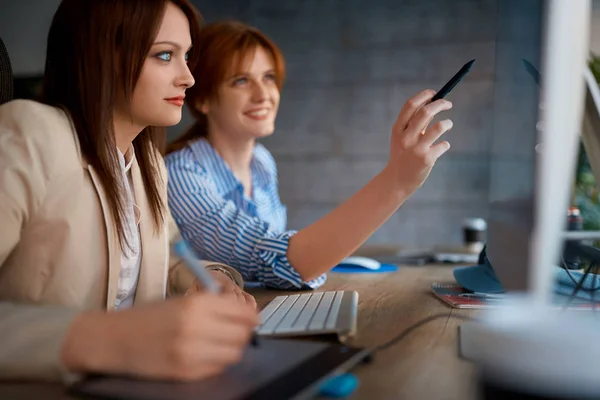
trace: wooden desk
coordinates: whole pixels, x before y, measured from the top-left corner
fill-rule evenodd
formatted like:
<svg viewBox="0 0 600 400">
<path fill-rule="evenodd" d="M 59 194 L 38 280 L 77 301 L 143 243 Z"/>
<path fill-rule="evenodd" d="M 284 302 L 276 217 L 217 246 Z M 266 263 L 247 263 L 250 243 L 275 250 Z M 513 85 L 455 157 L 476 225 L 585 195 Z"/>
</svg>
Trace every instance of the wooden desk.
<svg viewBox="0 0 600 400">
<path fill-rule="evenodd" d="M 371 364 L 358 367 L 355 371 L 360 380 L 360 387 L 350 399 L 457 399 L 466 400 L 475 398 L 475 372 L 471 364 L 457 357 L 457 328 L 462 321 L 449 317 L 455 313 L 470 315 L 471 311 L 450 309 L 430 293 L 431 282 L 453 281 L 450 266 L 428 266 L 424 267 L 402 267 L 397 273 L 383 274 L 343 274 L 331 273 L 322 290 L 357 290 L 359 294 L 358 329 L 357 335 L 347 343 L 359 346 L 375 346 L 392 338 L 409 326 L 430 315 L 446 313 L 449 318 L 435 320 L 423 326 L 392 347 L 377 355 Z M 69 399 L 59 385 L 23 385 L 0 383 L 0 399 L 42 398 L 47 399 Z M 282 291 L 252 290 L 261 307 Z"/>
<path fill-rule="evenodd" d="M 431 283 L 453 281 L 451 266 L 446 266 L 402 267 L 394 274 L 345 274 L 331 273 L 322 290 L 356 290 L 359 294 L 358 327 L 356 336 L 348 344 L 366 347 L 372 347 L 388 341 L 406 328 L 431 315 L 445 313 L 449 317 L 438 319 L 420 327 L 395 345 L 376 355 L 371 364 L 359 367 L 354 371 L 360 380 L 360 386 L 350 399 L 465 399 L 476 399 L 475 369 L 471 364 L 458 358 L 457 328 L 464 321 L 451 318 L 451 314 L 472 315 L 475 311 L 451 309 L 431 294 Z M 266 290 L 252 291 L 261 307 L 280 293 Z"/>
</svg>

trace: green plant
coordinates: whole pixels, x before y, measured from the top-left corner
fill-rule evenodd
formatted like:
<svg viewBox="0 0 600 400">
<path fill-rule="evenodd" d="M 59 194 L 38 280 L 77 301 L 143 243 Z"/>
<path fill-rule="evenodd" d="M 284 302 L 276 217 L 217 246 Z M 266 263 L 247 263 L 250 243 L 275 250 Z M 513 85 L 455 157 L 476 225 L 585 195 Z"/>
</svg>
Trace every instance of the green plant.
<svg viewBox="0 0 600 400">
<path fill-rule="evenodd" d="M 598 188 L 585 150 L 582 144 L 580 144 L 575 180 L 574 195 L 574 203 L 580 210 L 583 220 L 584 230 L 600 230 L 600 197 Z"/>
<path fill-rule="evenodd" d="M 572 204 L 579 208 L 583 221 L 583 230 L 600 230 L 600 193 L 583 144 L 580 142 L 574 185 L 573 190 Z M 600 82 L 600 57 L 593 54 L 591 54 L 588 64 L 597 82 Z M 593 245 L 599 246 L 600 242 L 596 241 Z"/>
<path fill-rule="evenodd" d="M 592 53 L 591 52 L 590 58 L 588 62 L 589 67 L 597 82 L 600 82 L 600 57 Z"/>
</svg>

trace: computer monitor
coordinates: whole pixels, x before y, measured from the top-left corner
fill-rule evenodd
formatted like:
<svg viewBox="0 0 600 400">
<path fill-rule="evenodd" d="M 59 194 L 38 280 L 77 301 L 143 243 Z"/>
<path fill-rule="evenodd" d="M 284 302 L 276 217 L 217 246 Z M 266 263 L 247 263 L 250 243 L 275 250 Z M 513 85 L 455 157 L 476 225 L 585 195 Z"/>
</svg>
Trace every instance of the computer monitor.
<svg viewBox="0 0 600 400">
<path fill-rule="evenodd" d="M 590 1 L 554 0 L 503 0 L 497 2 L 499 14 L 494 107 L 494 126 L 491 159 L 491 183 L 488 245 L 488 258 L 498 279 L 507 291 L 527 290 L 527 295 L 515 294 L 506 296 L 508 300 L 502 306 L 478 315 L 478 321 L 461 324 L 460 332 L 461 355 L 477 363 L 481 398 L 579 399 L 600 397 L 600 386 L 594 362 L 600 357 L 600 346 L 593 345 L 600 325 L 592 313 L 556 311 L 551 299 L 554 280 L 553 267 L 559 259 L 567 233 L 565 227 L 579 145 L 582 140 L 597 181 L 600 177 L 600 129 L 598 107 L 600 97 L 594 80 L 586 66 L 589 50 Z"/>
<path fill-rule="evenodd" d="M 482 398 L 599 398 L 600 386 L 593 362 L 600 356 L 600 347 L 593 344 L 600 326 L 597 319 L 588 317 L 584 312 L 555 312 L 551 299 L 554 280 L 553 267 L 560 258 L 564 239 L 573 235 L 565 233 L 567 212 L 573 183 L 580 138 L 590 159 L 597 181 L 600 177 L 600 139 L 597 86 L 586 67 L 589 51 L 591 2 L 566 0 L 534 1 L 504 0 L 498 2 L 500 18 L 507 17 L 498 27 L 500 34 L 496 63 L 503 67 L 498 69 L 496 82 L 494 137 L 500 144 L 493 144 L 491 209 L 488 242 L 488 258 L 499 280 L 506 290 L 527 290 L 529 296 L 507 295 L 511 302 L 482 314 L 479 322 L 461 324 L 460 345 L 463 356 L 478 362 Z M 506 144 L 502 137 L 507 132 L 515 137 Z M 509 168 L 511 156 L 518 168 Z M 539 75 L 530 72 L 539 69 Z"/>
<path fill-rule="evenodd" d="M 493 130 L 490 154 L 490 209 L 488 231 L 487 255 L 499 280 L 507 291 L 530 290 L 541 304 L 549 301 L 553 276 L 550 271 L 560 254 L 576 161 L 584 106 L 584 70 L 589 51 L 589 23 L 591 6 L 589 1 L 535 0 L 504 0 L 497 3 L 498 9 L 494 96 Z M 595 143 L 594 155 L 600 152 L 600 139 L 584 130 L 584 142 L 592 155 L 590 143 Z M 600 169 L 600 159 L 595 158 L 595 170 Z"/>
<path fill-rule="evenodd" d="M 509 0 L 497 3 L 498 10 L 494 86 L 492 131 L 490 149 L 490 175 L 487 255 L 502 286 L 508 290 L 525 290 L 527 286 L 527 267 L 530 255 L 530 239 L 534 226 L 536 159 L 536 147 L 542 138 L 538 128 L 540 96 L 539 73 L 542 55 L 544 0 L 527 1 Z"/>
</svg>

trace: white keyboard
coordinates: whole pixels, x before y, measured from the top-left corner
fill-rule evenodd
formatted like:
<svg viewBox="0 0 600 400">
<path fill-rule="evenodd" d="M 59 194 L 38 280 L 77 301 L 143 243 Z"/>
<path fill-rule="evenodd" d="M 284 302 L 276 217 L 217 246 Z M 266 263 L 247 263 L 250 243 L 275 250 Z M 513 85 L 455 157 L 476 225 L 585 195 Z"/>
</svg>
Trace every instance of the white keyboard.
<svg viewBox="0 0 600 400">
<path fill-rule="evenodd" d="M 341 336 L 353 335 L 356 330 L 358 295 L 357 291 L 328 291 L 324 292 L 314 292 L 275 297 L 260 313 L 260 324 L 256 330 L 259 335 L 270 336 L 298 336 L 328 334 L 337 334 Z"/>
</svg>

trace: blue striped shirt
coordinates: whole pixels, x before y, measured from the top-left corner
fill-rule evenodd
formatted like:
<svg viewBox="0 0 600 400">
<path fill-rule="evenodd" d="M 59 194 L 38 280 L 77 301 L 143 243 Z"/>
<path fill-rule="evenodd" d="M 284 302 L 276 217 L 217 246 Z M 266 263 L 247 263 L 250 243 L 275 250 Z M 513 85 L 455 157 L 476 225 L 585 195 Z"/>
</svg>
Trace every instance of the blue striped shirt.
<svg viewBox="0 0 600 400">
<path fill-rule="evenodd" d="M 227 264 L 239 271 L 246 281 L 259 281 L 267 286 L 285 289 L 295 289 L 304 287 L 317 288 L 325 282 L 326 275 L 305 283 L 286 258 L 289 239 L 296 231 L 286 231 L 286 207 L 281 203 L 278 193 L 277 168 L 275 161 L 267 149 L 261 144 L 256 144 L 251 162 L 252 198 L 245 197 L 243 185 L 235 176 L 225 161 L 204 138 L 189 143 L 185 148 L 164 157 L 169 176 L 168 187 L 168 200 L 170 209 L 183 237 L 190 243 L 200 258 Z"/>
</svg>

